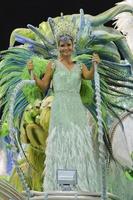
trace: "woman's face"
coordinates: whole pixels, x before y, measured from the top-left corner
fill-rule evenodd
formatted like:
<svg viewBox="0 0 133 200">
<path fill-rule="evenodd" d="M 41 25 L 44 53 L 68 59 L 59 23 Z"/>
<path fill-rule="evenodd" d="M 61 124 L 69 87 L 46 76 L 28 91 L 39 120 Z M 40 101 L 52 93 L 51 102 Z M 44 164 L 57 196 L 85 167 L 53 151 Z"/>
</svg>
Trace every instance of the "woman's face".
<svg viewBox="0 0 133 200">
<path fill-rule="evenodd" d="M 61 56 L 71 56 L 71 55 L 73 51 L 73 44 L 71 40 L 64 41 L 60 40 L 62 41 L 59 41 L 59 47 L 58 45 L 59 51 Z"/>
</svg>

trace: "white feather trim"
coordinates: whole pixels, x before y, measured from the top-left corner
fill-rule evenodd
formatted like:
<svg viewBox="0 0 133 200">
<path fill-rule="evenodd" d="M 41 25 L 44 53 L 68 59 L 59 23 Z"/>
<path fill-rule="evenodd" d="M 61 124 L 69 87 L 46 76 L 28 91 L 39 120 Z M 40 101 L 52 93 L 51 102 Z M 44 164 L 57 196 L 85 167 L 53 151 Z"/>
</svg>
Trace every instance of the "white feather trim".
<svg viewBox="0 0 133 200">
<path fill-rule="evenodd" d="M 118 15 L 114 18 L 115 22 L 112 24 L 114 24 L 116 29 L 122 32 L 125 36 L 128 44 L 132 52 L 133 52 L 133 14 L 126 12 L 124 13 L 122 13 Z M 129 5 L 133 7 L 133 0 L 127 0 L 117 3 L 116 4 L 116 5 L 120 5 L 125 4 Z"/>
</svg>

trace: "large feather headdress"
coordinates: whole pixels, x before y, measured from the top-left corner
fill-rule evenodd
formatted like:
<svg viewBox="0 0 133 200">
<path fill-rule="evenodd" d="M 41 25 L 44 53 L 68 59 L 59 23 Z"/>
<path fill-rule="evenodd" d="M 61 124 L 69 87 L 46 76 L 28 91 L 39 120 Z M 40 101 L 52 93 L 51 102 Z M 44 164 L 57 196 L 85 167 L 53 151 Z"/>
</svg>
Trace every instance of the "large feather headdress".
<svg viewBox="0 0 133 200">
<path fill-rule="evenodd" d="M 63 13 L 61 13 L 61 16 L 57 22 L 56 22 L 50 17 L 49 16 L 48 21 L 52 31 L 56 44 L 58 45 L 58 41 L 62 38 L 64 38 L 64 40 L 68 38 L 72 39 L 75 43 L 76 39 L 76 37 L 78 30 L 78 29 L 73 20 L 74 19 L 66 19 L 63 15 Z"/>
</svg>

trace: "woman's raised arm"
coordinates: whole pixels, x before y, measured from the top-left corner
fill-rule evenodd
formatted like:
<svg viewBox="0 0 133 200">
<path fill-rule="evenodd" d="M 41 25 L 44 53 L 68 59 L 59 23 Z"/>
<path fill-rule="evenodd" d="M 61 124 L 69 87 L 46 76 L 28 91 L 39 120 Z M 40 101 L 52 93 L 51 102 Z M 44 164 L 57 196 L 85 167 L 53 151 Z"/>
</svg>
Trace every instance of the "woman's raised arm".
<svg viewBox="0 0 133 200">
<path fill-rule="evenodd" d="M 33 77 L 37 85 L 40 89 L 45 91 L 46 90 L 47 90 L 50 84 L 52 77 L 53 73 L 52 62 L 49 62 L 46 67 L 46 70 L 43 78 L 41 79 L 39 79 L 33 72 Z M 30 73 L 31 69 L 32 71 L 34 67 L 32 61 L 29 61 L 27 64 L 27 66 Z"/>
<path fill-rule="evenodd" d="M 101 60 L 100 59 L 98 55 L 99 54 L 95 54 L 94 52 L 92 59 L 92 65 L 89 71 L 87 67 L 85 64 L 82 64 L 82 77 L 85 79 L 92 80 L 94 77 L 94 63 L 97 62 L 95 63 L 99 64 Z"/>
</svg>

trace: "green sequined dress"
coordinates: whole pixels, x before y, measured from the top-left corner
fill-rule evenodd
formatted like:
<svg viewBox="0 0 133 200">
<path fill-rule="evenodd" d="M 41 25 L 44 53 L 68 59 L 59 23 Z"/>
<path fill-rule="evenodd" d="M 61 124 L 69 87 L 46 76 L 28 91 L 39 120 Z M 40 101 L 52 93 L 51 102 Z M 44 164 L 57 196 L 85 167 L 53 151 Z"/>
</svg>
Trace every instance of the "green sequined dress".
<svg viewBox="0 0 133 200">
<path fill-rule="evenodd" d="M 59 189 L 56 178 L 57 169 L 77 169 L 78 178 L 78 182 L 76 190 L 81 191 L 87 191 L 94 192 L 98 190 L 97 175 L 94 158 L 91 135 L 91 127 L 88 126 L 87 111 L 81 100 L 80 94 L 81 80 L 81 64 L 75 63 L 71 70 L 67 69 L 65 65 L 59 61 L 55 59 L 54 64 L 55 64 L 53 78 L 54 96 L 54 100 L 52 104 L 51 113 L 50 125 L 49 130 L 49 135 L 47 141 L 46 154 L 44 176 L 44 181 L 43 185 L 44 191 L 54 191 Z"/>
</svg>

